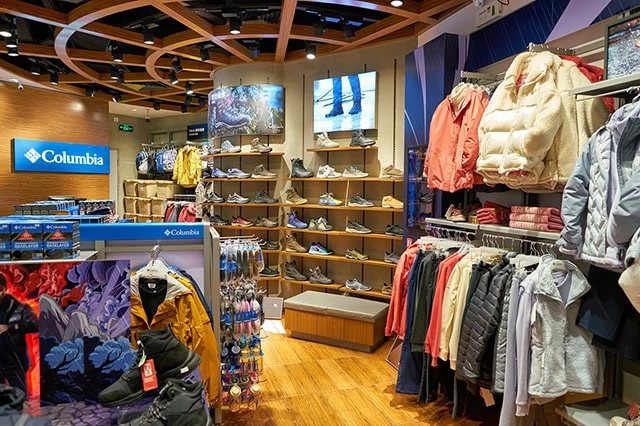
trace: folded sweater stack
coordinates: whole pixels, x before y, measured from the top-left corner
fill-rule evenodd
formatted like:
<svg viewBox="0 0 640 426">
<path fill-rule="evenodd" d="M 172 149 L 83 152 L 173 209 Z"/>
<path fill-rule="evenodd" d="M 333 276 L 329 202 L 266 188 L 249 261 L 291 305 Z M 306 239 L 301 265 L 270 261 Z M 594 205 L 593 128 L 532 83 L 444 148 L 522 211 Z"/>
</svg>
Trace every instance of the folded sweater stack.
<svg viewBox="0 0 640 426">
<path fill-rule="evenodd" d="M 493 202 L 486 201 L 483 206 L 483 207 L 477 210 L 477 215 L 478 223 L 483 224 L 504 224 L 508 222 L 509 216 L 509 208 Z"/>
<path fill-rule="evenodd" d="M 511 213 L 509 217 L 509 226 L 514 228 L 554 232 L 559 232 L 563 230 L 564 226 L 563 222 L 561 218 L 559 209 L 544 207 L 537 207 L 515 206 L 511 208 Z"/>
</svg>

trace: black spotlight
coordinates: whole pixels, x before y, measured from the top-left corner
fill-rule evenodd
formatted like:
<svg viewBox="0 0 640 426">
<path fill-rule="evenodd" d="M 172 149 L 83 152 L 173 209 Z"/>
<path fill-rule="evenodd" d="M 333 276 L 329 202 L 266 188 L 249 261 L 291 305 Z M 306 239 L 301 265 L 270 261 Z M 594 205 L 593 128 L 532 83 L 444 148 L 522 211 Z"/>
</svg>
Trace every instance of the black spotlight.
<svg viewBox="0 0 640 426">
<path fill-rule="evenodd" d="M 120 84 L 121 84 L 125 83 L 124 72 L 121 70 L 119 70 L 118 77 L 116 81 Z"/>
<path fill-rule="evenodd" d="M 260 46 L 258 42 L 257 42 L 253 44 L 251 44 L 248 48 L 248 52 L 249 56 L 255 59 L 256 57 L 257 59 L 260 53 Z"/>
<path fill-rule="evenodd" d="M 316 58 L 316 45 L 315 45 L 311 43 L 307 43 L 306 46 L 306 55 L 307 59 L 312 60 Z"/>
<path fill-rule="evenodd" d="M 95 89 L 93 87 L 90 87 L 86 88 L 86 96 L 90 97 L 94 97 L 95 93 Z"/>
<path fill-rule="evenodd" d="M 153 101 L 153 106 L 154 110 L 159 111 L 161 107 L 161 103 L 157 101 L 155 101 L 154 103 Z"/>
<path fill-rule="evenodd" d="M 344 36 L 346 40 L 350 40 L 354 38 L 355 38 L 355 31 L 352 25 L 345 23 L 343 27 Z"/>
<path fill-rule="evenodd" d="M 190 106 L 192 101 L 192 96 L 190 95 L 185 95 L 185 99 L 184 103 L 186 106 Z"/>
<path fill-rule="evenodd" d="M 206 106 L 206 102 L 207 102 L 206 98 L 200 97 L 199 99 L 198 97 L 198 102 L 200 107 L 202 107 Z"/>
<path fill-rule="evenodd" d="M 202 61 L 209 61 L 210 59 L 210 54 L 209 49 L 203 46 L 201 46 L 200 51 L 200 57 Z"/>
<path fill-rule="evenodd" d="M 169 79 L 171 83 L 172 84 L 174 85 L 178 83 L 179 81 L 178 76 L 177 78 L 176 72 L 172 70 L 169 74 Z"/>
<path fill-rule="evenodd" d="M 182 65 L 181 67 L 181 62 L 180 58 L 176 56 L 172 61 L 171 65 L 176 74 L 177 73 L 181 72 L 183 69 Z"/>
<path fill-rule="evenodd" d="M 321 37 L 324 35 L 326 27 L 326 22 L 323 17 L 318 17 L 313 23 L 313 28 L 314 36 L 317 37 Z"/>
<path fill-rule="evenodd" d="M 8 55 L 8 56 L 12 57 L 16 57 L 19 56 L 19 52 L 18 47 L 10 47 L 7 49 Z"/>
<path fill-rule="evenodd" d="M 50 84 L 54 85 L 58 85 L 59 83 L 59 76 L 57 72 L 52 72 L 50 75 Z"/>
<path fill-rule="evenodd" d="M 12 23 L 5 18 L 4 17 L 0 17 L 0 37 L 6 38 L 11 37 L 14 32 L 15 27 Z"/>
<path fill-rule="evenodd" d="M 113 95 L 112 98 L 113 102 L 117 103 L 120 102 L 121 98 L 121 95 L 119 94 L 115 94 L 117 95 Z"/>
<path fill-rule="evenodd" d="M 33 63 L 31 66 L 31 74 L 34 75 L 38 76 L 41 75 L 41 68 L 39 64 L 37 63 Z"/>
<path fill-rule="evenodd" d="M 16 35 L 12 34 L 12 35 L 5 39 L 5 44 L 7 48 L 17 48 L 18 46 L 18 40 Z"/>
<path fill-rule="evenodd" d="M 185 90 L 186 94 L 191 95 L 195 94 L 191 83 L 190 82 L 186 82 L 185 86 Z"/>
<path fill-rule="evenodd" d="M 120 44 L 116 43 L 112 45 L 112 60 L 119 63 L 123 61 L 123 50 Z"/>
<path fill-rule="evenodd" d="M 120 72 L 117 66 L 112 66 L 110 72 L 110 79 L 117 80 L 119 79 L 120 73 Z"/>
<path fill-rule="evenodd" d="M 155 44 L 154 43 L 154 35 L 153 30 L 148 27 L 144 27 L 143 34 L 144 44 L 151 45 Z"/>
<path fill-rule="evenodd" d="M 187 106 L 185 105 L 181 105 L 181 111 L 182 113 L 186 113 L 187 111 Z"/>
<path fill-rule="evenodd" d="M 234 35 L 240 34 L 241 33 L 242 23 L 242 19 L 239 17 L 233 17 L 229 19 L 230 33 Z"/>
</svg>

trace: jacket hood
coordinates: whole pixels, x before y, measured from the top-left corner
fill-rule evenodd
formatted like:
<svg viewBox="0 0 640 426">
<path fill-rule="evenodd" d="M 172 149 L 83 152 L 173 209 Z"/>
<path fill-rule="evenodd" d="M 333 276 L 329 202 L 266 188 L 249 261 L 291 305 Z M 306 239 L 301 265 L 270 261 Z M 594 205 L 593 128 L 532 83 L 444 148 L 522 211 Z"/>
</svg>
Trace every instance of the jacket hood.
<svg viewBox="0 0 640 426">
<path fill-rule="evenodd" d="M 612 134 L 614 141 L 619 141 L 630 119 L 640 117 L 640 103 L 638 97 L 633 103 L 625 105 L 624 107 L 618 109 L 611 117 L 609 121 L 606 125 L 607 128 Z"/>
<path fill-rule="evenodd" d="M 517 87 L 519 80 L 521 76 L 525 77 L 524 81 L 521 86 L 533 84 L 546 75 L 551 70 L 555 72 L 561 60 L 555 55 L 548 52 L 533 53 L 525 52 L 516 57 L 507 71 L 505 75 L 503 86 L 506 89 L 512 90 Z"/>
</svg>

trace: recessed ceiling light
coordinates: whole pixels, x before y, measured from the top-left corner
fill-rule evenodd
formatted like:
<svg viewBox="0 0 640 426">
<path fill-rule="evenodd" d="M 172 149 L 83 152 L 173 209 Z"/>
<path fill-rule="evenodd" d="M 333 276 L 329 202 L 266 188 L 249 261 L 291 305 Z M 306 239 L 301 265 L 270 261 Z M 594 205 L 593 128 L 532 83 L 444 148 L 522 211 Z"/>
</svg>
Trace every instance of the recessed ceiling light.
<svg viewBox="0 0 640 426">
<path fill-rule="evenodd" d="M 389 3 L 393 6 L 396 7 L 401 7 L 403 5 L 403 1 L 401 0 L 393 0 Z"/>
</svg>

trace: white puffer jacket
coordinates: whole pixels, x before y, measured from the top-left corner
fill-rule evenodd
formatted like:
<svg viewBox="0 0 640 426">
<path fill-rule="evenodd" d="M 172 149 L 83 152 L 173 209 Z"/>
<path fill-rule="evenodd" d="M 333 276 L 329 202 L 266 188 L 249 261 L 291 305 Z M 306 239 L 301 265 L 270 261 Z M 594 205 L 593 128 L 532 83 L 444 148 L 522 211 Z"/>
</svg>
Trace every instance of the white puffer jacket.
<svg viewBox="0 0 640 426">
<path fill-rule="evenodd" d="M 628 249 L 625 263 L 627 268 L 621 275 L 619 279 L 619 283 L 628 298 L 636 310 L 640 313 L 640 228 L 633 238 Z"/>
</svg>

